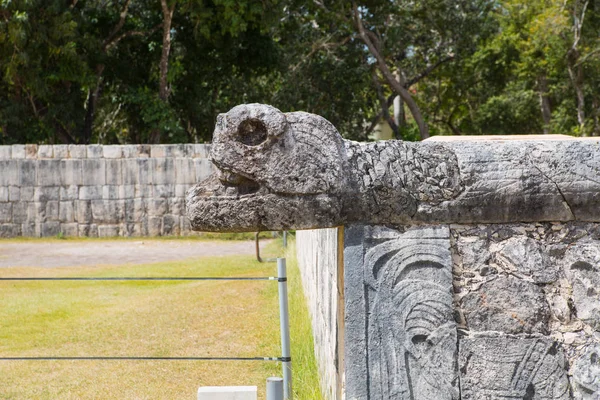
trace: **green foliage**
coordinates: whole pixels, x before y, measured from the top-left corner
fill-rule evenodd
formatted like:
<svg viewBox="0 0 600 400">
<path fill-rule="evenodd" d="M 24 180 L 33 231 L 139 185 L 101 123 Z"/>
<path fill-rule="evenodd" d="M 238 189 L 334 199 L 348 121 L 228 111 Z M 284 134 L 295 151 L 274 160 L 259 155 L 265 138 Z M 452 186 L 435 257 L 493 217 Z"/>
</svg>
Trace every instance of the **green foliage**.
<svg viewBox="0 0 600 400">
<path fill-rule="evenodd" d="M 175 10 L 171 27 L 171 49 L 168 61 L 168 101 L 158 97 L 163 17 L 159 1 L 95 0 L 0 0 L 0 143 L 146 143 L 158 132 L 162 142 L 210 142 L 216 115 L 244 102 L 267 102 L 285 111 L 303 110 L 325 116 L 348 138 L 366 140 L 368 128 L 382 116 L 381 96 L 385 97 L 390 115 L 393 92 L 376 68 L 374 57 L 359 37 L 351 3 L 337 0 L 307 2 L 298 0 L 171 0 Z M 432 134 L 562 133 L 600 136 L 600 3 L 590 0 L 466 0 L 426 0 L 417 2 L 366 0 L 356 4 L 366 30 L 378 40 L 380 53 L 389 69 L 401 78 L 422 112 Z M 418 140 L 417 125 L 405 109 L 406 121 L 398 129 L 403 140 Z"/>
</svg>

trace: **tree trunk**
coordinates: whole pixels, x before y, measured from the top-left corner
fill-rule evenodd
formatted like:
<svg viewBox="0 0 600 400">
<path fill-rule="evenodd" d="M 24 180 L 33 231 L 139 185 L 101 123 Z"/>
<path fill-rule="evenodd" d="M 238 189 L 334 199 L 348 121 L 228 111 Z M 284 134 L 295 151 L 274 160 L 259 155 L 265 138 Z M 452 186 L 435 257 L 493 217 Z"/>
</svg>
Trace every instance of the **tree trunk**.
<svg viewBox="0 0 600 400">
<path fill-rule="evenodd" d="M 380 103 L 382 114 L 384 119 L 389 125 L 393 132 L 394 138 L 401 140 L 402 138 L 398 129 L 398 127 L 394 120 L 389 113 L 389 105 L 385 97 L 376 72 L 375 69 L 372 72 L 372 77 Z"/>
<path fill-rule="evenodd" d="M 551 107 L 550 100 L 548 96 L 548 92 L 547 79 L 545 74 L 541 74 L 538 78 L 538 92 L 540 100 L 540 107 L 542 115 L 543 123 L 543 133 L 547 134 L 551 133 L 549 129 L 551 121 Z"/>
<path fill-rule="evenodd" d="M 172 18 L 175 6 L 169 8 L 165 0 L 161 0 L 163 15 L 163 27 L 162 46 L 162 50 L 159 67 L 160 72 L 159 85 L 159 98 L 163 101 L 167 101 L 170 93 L 168 82 L 168 75 L 169 57 L 171 45 L 171 32 Z"/>
<path fill-rule="evenodd" d="M 171 31 L 172 19 L 176 4 L 174 1 L 171 7 L 168 6 L 167 0 L 161 0 L 161 5 L 163 17 L 162 28 L 163 26 L 162 45 L 162 50 L 159 65 L 159 96 L 160 100 L 166 103 L 168 100 L 170 93 L 170 89 L 168 83 L 168 77 L 169 57 L 171 45 Z M 160 143 L 161 133 L 159 128 L 155 128 L 150 135 L 149 142 L 155 144 Z"/>
<path fill-rule="evenodd" d="M 573 63 L 569 62 L 568 69 L 569 75 L 571 79 L 576 95 L 577 105 L 577 117 L 580 129 L 582 132 L 585 124 L 585 101 L 583 87 L 583 69 L 581 65 L 576 65 L 578 54 L 573 58 Z"/>
<path fill-rule="evenodd" d="M 600 136 L 600 99 L 596 96 L 594 96 L 593 99 L 593 103 L 592 103 L 594 115 L 594 126 L 592 134 L 594 136 Z"/>
<path fill-rule="evenodd" d="M 397 127 L 399 132 L 403 131 L 406 125 L 406 119 L 404 107 L 404 102 L 400 96 L 395 96 L 393 102 L 394 121 Z M 395 76 L 402 85 L 405 86 L 405 80 L 402 75 L 398 72 L 396 72 Z"/>
<path fill-rule="evenodd" d="M 404 103 L 401 97 L 397 95 L 394 99 L 394 120 L 399 129 L 403 129 L 406 125 L 406 119 L 404 109 Z"/>
<path fill-rule="evenodd" d="M 88 98 L 87 104 L 87 108 L 85 117 L 83 130 L 80 142 L 80 144 L 90 144 L 92 134 L 93 130 L 93 126 L 94 118 L 98 100 L 101 93 L 103 74 L 105 67 L 103 64 L 99 64 L 96 69 L 96 86 L 90 94 Z"/>
</svg>

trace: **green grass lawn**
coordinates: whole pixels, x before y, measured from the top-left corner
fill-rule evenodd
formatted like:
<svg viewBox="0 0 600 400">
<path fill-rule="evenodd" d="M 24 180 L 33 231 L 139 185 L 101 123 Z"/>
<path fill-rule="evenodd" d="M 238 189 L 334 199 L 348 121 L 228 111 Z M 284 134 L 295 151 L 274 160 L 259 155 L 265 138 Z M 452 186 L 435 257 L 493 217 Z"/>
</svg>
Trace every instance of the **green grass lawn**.
<svg viewBox="0 0 600 400">
<path fill-rule="evenodd" d="M 277 285 L 274 281 L 230 282 L 217 281 L 151 282 L 0 282 L 0 356 L 232 356 L 247 357 L 280 355 Z M 259 389 L 259 398 L 263 398 L 266 377 L 281 375 L 281 364 L 274 362 L 248 361 L 0 361 L 0 399 L 195 399 L 198 386 L 229 385 L 256 385 Z M 59 268 L 1 268 L 0 276 L 276 276 L 276 265 L 272 263 L 260 264 L 251 256 L 228 256 L 134 266 Z M 288 260 L 294 390 L 295 399 L 321 399 L 314 356 L 310 323 L 291 241 L 286 253 Z M 262 256 L 271 256 L 284 253 L 278 241 L 269 245 Z"/>
</svg>

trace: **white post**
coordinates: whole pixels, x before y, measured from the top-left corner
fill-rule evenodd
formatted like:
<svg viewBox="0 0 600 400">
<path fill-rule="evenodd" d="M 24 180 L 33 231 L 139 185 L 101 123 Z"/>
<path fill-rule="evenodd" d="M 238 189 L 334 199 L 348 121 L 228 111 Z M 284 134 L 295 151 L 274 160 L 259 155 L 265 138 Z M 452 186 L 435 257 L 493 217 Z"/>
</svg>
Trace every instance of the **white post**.
<svg viewBox="0 0 600 400">
<path fill-rule="evenodd" d="M 199 387 L 197 395 L 197 400 L 257 400 L 257 386 L 223 386 L 221 387 Z"/>
<path fill-rule="evenodd" d="M 266 400 L 284 400 L 283 387 L 283 379 L 279 377 L 271 377 L 267 378 L 266 387 Z"/>
</svg>

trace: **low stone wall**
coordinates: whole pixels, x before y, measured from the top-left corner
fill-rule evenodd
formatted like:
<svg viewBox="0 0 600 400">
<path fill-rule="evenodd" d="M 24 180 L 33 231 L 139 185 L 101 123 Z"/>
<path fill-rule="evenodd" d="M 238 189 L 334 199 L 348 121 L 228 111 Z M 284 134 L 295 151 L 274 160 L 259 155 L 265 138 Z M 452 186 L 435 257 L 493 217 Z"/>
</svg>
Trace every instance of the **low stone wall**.
<svg viewBox="0 0 600 400">
<path fill-rule="evenodd" d="M 192 185 L 208 176 L 213 168 L 207 157 L 209 145 L 182 144 L 176 145 L 22 145 L 0 146 L 0 237 L 31 236 L 55 236 L 61 234 L 67 236 L 151 236 L 188 234 L 191 230 L 185 211 L 185 192 Z"/>
<path fill-rule="evenodd" d="M 338 228 L 297 231 L 296 236 L 297 256 L 303 284 L 311 315 L 315 352 L 318 364 L 321 387 L 324 396 L 328 399 L 341 399 L 343 370 L 343 361 L 337 354 L 342 354 L 338 337 L 342 331 L 339 325 L 338 304 L 343 305 L 338 284 L 339 259 L 338 254 Z"/>
</svg>

